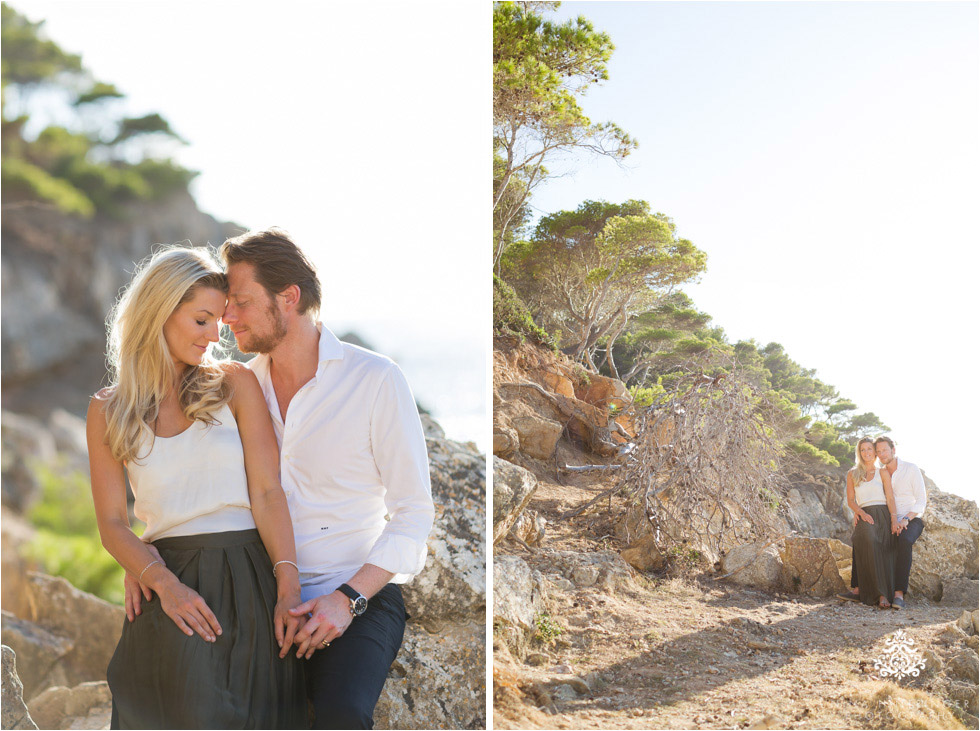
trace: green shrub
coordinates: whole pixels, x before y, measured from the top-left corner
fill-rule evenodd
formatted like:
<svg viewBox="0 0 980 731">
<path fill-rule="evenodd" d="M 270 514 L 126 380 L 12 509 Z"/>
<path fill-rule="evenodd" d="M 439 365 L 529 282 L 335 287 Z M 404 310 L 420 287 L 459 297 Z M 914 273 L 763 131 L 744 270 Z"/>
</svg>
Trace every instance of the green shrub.
<svg viewBox="0 0 980 731">
<path fill-rule="evenodd" d="M 546 346 L 553 350 L 557 351 L 557 344 L 553 337 L 535 323 L 527 307 L 511 286 L 494 274 L 493 279 L 493 324 L 495 331 L 518 336 L 522 342 L 527 338 L 535 342 Z"/>
<path fill-rule="evenodd" d="M 787 442 L 787 448 L 792 452 L 801 456 L 811 458 L 831 466 L 839 466 L 840 462 L 833 456 L 827 452 L 813 445 L 801 438 L 797 438 Z"/>
<path fill-rule="evenodd" d="M 536 629 L 534 638 L 543 644 L 548 645 L 557 640 L 561 635 L 563 631 L 560 625 L 546 612 L 542 612 L 537 614 L 534 621 Z"/>
<path fill-rule="evenodd" d="M 2 182 L 5 199 L 22 197 L 50 203 L 63 212 L 89 218 L 95 213 L 95 206 L 92 201 L 72 184 L 62 179 L 54 177 L 41 168 L 25 160 L 5 155 L 2 162 Z"/>
<path fill-rule="evenodd" d="M 76 471 L 66 476 L 57 474 L 50 467 L 37 467 L 36 471 L 41 487 L 39 499 L 27 515 L 38 531 L 25 548 L 25 558 L 36 563 L 41 570 L 51 575 L 62 576 L 78 588 L 114 603 L 122 604 L 124 570 L 102 546 L 92 499 L 89 481 L 82 473 Z M 143 531 L 141 525 L 136 533 Z"/>
</svg>

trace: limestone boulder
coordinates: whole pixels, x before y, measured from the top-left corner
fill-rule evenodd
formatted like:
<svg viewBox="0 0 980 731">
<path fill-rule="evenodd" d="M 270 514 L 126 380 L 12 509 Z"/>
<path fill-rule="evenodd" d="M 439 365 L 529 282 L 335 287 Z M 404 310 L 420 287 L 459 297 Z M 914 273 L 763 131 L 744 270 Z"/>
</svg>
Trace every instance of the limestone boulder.
<svg viewBox="0 0 980 731">
<path fill-rule="evenodd" d="M 493 624 L 494 638 L 503 642 L 513 656 L 522 661 L 536 630 L 536 617 L 546 610 L 541 577 L 535 574 L 524 560 L 518 556 L 500 555 L 493 558 Z"/>
<path fill-rule="evenodd" d="M 607 409 L 611 405 L 622 407 L 629 401 L 629 394 L 624 384 L 620 380 L 590 373 L 588 379 L 582 379 L 578 384 L 575 390 L 575 397 L 582 401 Z"/>
<path fill-rule="evenodd" d="M 493 454 L 500 457 L 507 458 L 512 456 L 519 451 L 520 445 L 520 440 L 516 430 L 507 425 L 495 423 L 493 431 Z"/>
<path fill-rule="evenodd" d="M 836 559 L 827 539 L 800 537 L 786 537 L 779 553 L 782 564 L 780 575 L 780 585 L 783 591 L 814 596 L 831 596 L 848 588 L 838 570 Z"/>
<path fill-rule="evenodd" d="M 528 470 L 501 459 L 495 455 L 493 459 L 493 543 L 495 544 L 506 535 L 530 500 L 538 486 L 537 478 Z"/>
<path fill-rule="evenodd" d="M 0 417 L 0 479 L 2 504 L 18 513 L 24 513 L 34 501 L 41 488 L 36 473 L 36 465 L 53 463 L 57 456 L 55 441 L 42 422 L 32 417 L 4 411 Z"/>
<path fill-rule="evenodd" d="M 954 655 L 948 660 L 944 669 L 947 676 L 972 683 L 975 687 L 978 683 L 978 657 L 977 653 L 969 649 L 962 649 Z"/>
<path fill-rule="evenodd" d="M 927 504 L 923 520 L 926 529 L 915 543 L 910 578 L 910 591 L 938 601 L 944 593 L 943 584 L 950 579 L 976 579 L 978 567 L 978 503 L 941 490 L 926 476 Z"/>
<path fill-rule="evenodd" d="M 0 649 L 2 653 L 2 676 L 0 680 L 2 688 L 2 711 L 0 711 L 0 726 L 4 729 L 37 729 L 38 727 L 32 719 L 23 698 L 23 687 L 17 674 L 16 663 L 16 654 L 10 647 L 3 645 Z"/>
<path fill-rule="evenodd" d="M 645 572 L 650 571 L 657 571 L 663 568 L 665 563 L 664 557 L 660 551 L 652 535 L 646 535 L 621 552 L 621 557 L 637 570 Z"/>
<path fill-rule="evenodd" d="M 782 561 L 776 544 L 767 546 L 757 543 L 752 543 L 734 547 L 722 558 L 722 573 L 728 581 L 745 586 L 755 587 L 774 592 L 780 588 L 780 579 L 782 572 Z"/>
<path fill-rule="evenodd" d="M 547 558 L 551 566 L 572 583 L 576 588 L 595 588 L 604 593 L 613 593 L 630 585 L 632 577 L 631 568 L 621 555 L 611 551 L 600 551 L 587 553 L 571 551 L 550 551 L 546 549 L 540 553 Z"/>
<path fill-rule="evenodd" d="M 419 413 L 420 419 L 423 429 L 423 433 L 426 438 L 445 439 L 445 433 L 442 427 L 435 420 L 432 416 L 426 413 Z"/>
<path fill-rule="evenodd" d="M 22 556 L 23 547 L 31 540 L 36 530 L 23 517 L 4 505 L 0 507 L 0 583 L 2 587 L 0 594 L 0 607 L 18 616 L 27 616 L 29 612 L 27 575 L 28 569 L 26 562 Z"/>
<path fill-rule="evenodd" d="M 980 592 L 980 581 L 973 579 L 952 578 L 942 582 L 942 591 L 941 604 L 958 607 L 971 607 L 976 608 L 978 604 L 978 592 Z"/>
<path fill-rule="evenodd" d="M 18 618 L 3 610 L 0 622 L 0 636 L 3 644 L 11 648 L 18 656 L 19 674 L 23 687 L 23 697 L 29 701 L 38 693 L 52 685 L 63 685 L 67 680 L 64 667 L 59 661 L 74 648 L 74 641 L 69 638 L 51 633 L 37 625 Z"/>
<path fill-rule="evenodd" d="M 531 458 L 544 460 L 552 458 L 564 428 L 559 422 L 537 416 L 528 415 L 513 418 L 511 423 L 518 435 L 521 452 Z"/>
<path fill-rule="evenodd" d="M 399 655 L 391 669 L 375 711 L 376 727 L 393 729 L 484 728 L 486 719 L 485 648 L 485 624 L 481 621 L 468 624 L 454 624 L 433 635 L 412 623 L 407 629 Z"/>
<path fill-rule="evenodd" d="M 41 729 L 99 729 L 108 728 L 111 715 L 111 694 L 105 681 L 82 683 L 74 687 L 54 686 L 48 688 L 32 700 L 28 706 L 32 717 Z"/>
<path fill-rule="evenodd" d="M 73 647 L 62 656 L 60 664 L 65 673 L 66 684 L 72 686 L 85 682 L 105 679 L 106 669 L 119 639 L 125 619 L 124 609 L 78 589 L 62 578 L 32 572 L 28 574 L 28 586 L 30 613 L 26 619 L 50 633 L 70 640 Z"/>
<path fill-rule="evenodd" d="M 545 385 L 546 388 L 553 393 L 562 395 L 568 397 L 575 397 L 575 390 L 572 379 L 568 377 L 564 372 L 539 369 L 533 373 L 538 381 Z"/>
<path fill-rule="evenodd" d="M 410 582 L 403 586 L 406 608 L 410 615 L 426 623 L 438 622 L 448 617 L 461 619 L 485 617 L 486 594 L 485 505 L 486 486 L 485 457 L 474 448 L 450 440 L 431 438 L 427 440 L 433 498 L 436 508 L 436 515 L 432 531 L 427 542 L 429 554 L 423 571 Z"/>
<path fill-rule="evenodd" d="M 518 517 L 509 531 L 509 535 L 517 538 L 531 546 L 539 546 L 543 544 L 547 526 L 547 520 L 536 511 L 526 508 Z"/>
</svg>

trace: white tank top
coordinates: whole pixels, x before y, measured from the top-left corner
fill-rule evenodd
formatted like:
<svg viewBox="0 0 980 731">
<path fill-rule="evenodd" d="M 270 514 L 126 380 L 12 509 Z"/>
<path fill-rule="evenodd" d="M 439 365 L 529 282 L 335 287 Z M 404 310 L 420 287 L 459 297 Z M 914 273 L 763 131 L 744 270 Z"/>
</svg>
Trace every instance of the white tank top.
<svg viewBox="0 0 980 731">
<path fill-rule="evenodd" d="M 146 542 L 165 537 L 243 530 L 256 528 L 250 507 L 242 444 L 236 421 L 230 407 L 226 404 L 214 414 L 219 423 L 210 426 L 200 421 L 193 422 L 184 432 L 168 438 L 154 437 L 151 450 L 149 442 L 141 445 L 139 460 L 130 461 L 126 467 L 135 498 L 134 514 L 147 525 L 142 537 Z"/>
<path fill-rule="evenodd" d="M 861 507 L 865 507 L 871 505 L 887 505 L 882 480 L 880 474 L 880 470 L 876 469 L 873 478 L 869 481 L 865 481 L 856 487 L 855 492 L 855 497 L 857 504 Z"/>
</svg>

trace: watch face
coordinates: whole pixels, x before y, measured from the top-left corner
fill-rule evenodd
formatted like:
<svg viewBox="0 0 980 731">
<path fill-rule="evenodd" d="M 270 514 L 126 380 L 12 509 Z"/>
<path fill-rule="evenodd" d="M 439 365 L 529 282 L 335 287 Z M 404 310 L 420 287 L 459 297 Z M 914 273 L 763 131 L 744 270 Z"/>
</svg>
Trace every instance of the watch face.
<svg viewBox="0 0 980 731">
<path fill-rule="evenodd" d="M 359 596 L 356 600 L 353 601 L 353 605 L 352 609 L 355 616 L 361 615 L 366 611 L 368 603 L 367 599 L 363 596 Z"/>
</svg>

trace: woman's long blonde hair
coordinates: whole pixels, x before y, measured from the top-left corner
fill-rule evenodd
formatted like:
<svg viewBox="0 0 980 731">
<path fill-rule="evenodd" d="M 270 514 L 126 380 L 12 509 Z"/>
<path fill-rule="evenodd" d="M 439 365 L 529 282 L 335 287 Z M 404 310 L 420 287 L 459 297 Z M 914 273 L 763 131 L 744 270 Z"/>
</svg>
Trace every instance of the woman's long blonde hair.
<svg viewBox="0 0 980 731">
<path fill-rule="evenodd" d="M 136 460 L 141 447 L 147 441 L 152 449 L 154 434 L 152 424 L 158 418 L 160 406 L 177 379 L 177 372 L 163 332 L 164 325 L 177 307 L 192 298 L 200 288 L 212 288 L 227 293 L 227 279 L 212 257 L 202 248 L 166 247 L 147 258 L 138 266 L 131 283 L 120 297 L 109 316 L 108 359 L 111 379 L 110 390 L 106 400 L 107 442 L 114 458 L 122 462 Z M 215 424 L 214 413 L 230 399 L 230 392 L 218 359 L 209 347 L 200 365 L 187 367 L 178 385 L 178 401 L 185 416 L 191 420 Z"/>
<path fill-rule="evenodd" d="M 860 453 L 862 443 L 870 443 L 874 448 L 874 440 L 869 437 L 864 437 L 859 440 L 855 448 L 855 466 L 851 469 L 853 486 L 856 487 L 865 481 L 866 471 L 866 466 Z"/>
</svg>

